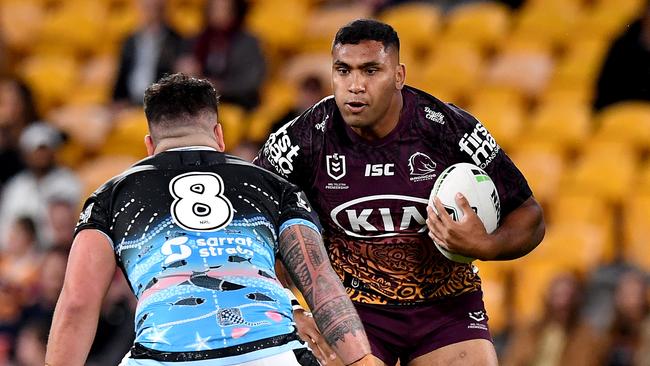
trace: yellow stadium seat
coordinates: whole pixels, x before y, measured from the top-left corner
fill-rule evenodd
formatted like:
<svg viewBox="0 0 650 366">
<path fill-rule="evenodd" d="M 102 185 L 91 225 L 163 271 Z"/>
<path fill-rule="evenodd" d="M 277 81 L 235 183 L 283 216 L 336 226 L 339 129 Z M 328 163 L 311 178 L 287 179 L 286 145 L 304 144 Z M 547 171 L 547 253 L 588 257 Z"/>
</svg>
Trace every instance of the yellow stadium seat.
<svg viewBox="0 0 650 366">
<path fill-rule="evenodd" d="M 118 175 L 135 163 L 139 160 L 129 155 L 108 155 L 95 158 L 87 162 L 76 170 L 76 172 L 83 185 L 83 197 L 87 197 L 104 183 L 113 177 Z"/>
<path fill-rule="evenodd" d="M 469 43 L 458 43 L 447 43 L 444 48 L 437 48 L 429 60 L 424 63 L 422 73 L 423 82 L 428 86 L 434 87 L 439 85 L 455 94 L 457 97 L 473 91 L 477 84 L 483 68 L 483 61 L 481 51 L 476 46 Z"/>
<path fill-rule="evenodd" d="M 246 114 L 243 108 L 236 105 L 223 103 L 219 105 L 219 122 L 221 123 L 224 135 L 224 139 L 226 148 L 226 151 L 231 151 L 238 146 L 244 136 L 247 127 L 246 122 Z"/>
<path fill-rule="evenodd" d="M 18 74 L 24 79 L 31 88 L 35 95 L 38 108 L 41 114 L 46 114 L 49 109 L 64 102 L 71 93 L 77 82 L 77 63 L 74 57 L 70 55 L 51 55 L 41 56 L 35 55 L 23 61 L 18 70 Z"/>
<path fill-rule="evenodd" d="M 53 10 L 48 11 L 41 30 L 38 43 L 34 46 L 42 53 L 60 49 L 66 49 L 83 55 L 91 53 L 98 48 L 103 49 L 102 43 L 106 41 L 104 33 L 104 21 L 107 17 L 108 9 L 102 2 L 94 1 L 70 1 L 62 3 Z"/>
<path fill-rule="evenodd" d="M 590 39 L 600 39 L 608 42 L 623 32 L 625 28 L 635 17 L 639 17 L 643 12 L 643 7 L 645 0 L 623 0 L 619 1 L 601 0 L 596 0 L 592 7 L 586 11 L 585 15 L 578 20 L 575 25 L 575 31 L 572 32 L 572 39 L 577 40 L 585 38 Z"/>
<path fill-rule="evenodd" d="M 495 2 L 476 2 L 455 7 L 447 16 L 447 26 L 442 38 L 473 43 L 485 50 L 493 47 L 502 40 L 509 30 L 510 24 L 510 11 L 506 5 Z"/>
<path fill-rule="evenodd" d="M 304 50 L 322 51 L 329 51 L 331 47 L 334 37 L 338 29 L 351 21 L 361 18 L 371 18 L 371 8 L 360 2 L 356 3 L 350 2 L 343 5 L 325 7 L 313 9 L 309 14 L 304 35 Z"/>
<path fill-rule="evenodd" d="M 554 146 L 537 146 L 527 145 L 528 147 L 523 148 L 518 148 L 512 153 L 508 154 L 525 176 L 531 188 L 536 199 L 544 206 L 555 198 L 559 189 L 561 178 L 564 173 L 566 163 L 563 157 L 561 150 Z"/>
<path fill-rule="evenodd" d="M 262 102 L 251 114 L 248 126 L 248 132 L 245 134 L 247 139 L 254 142 L 264 142 L 267 138 L 272 124 L 276 119 L 280 118 L 292 109 L 295 102 L 296 94 L 295 85 L 282 81 L 276 80 L 268 83 L 262 90 Z"/>
<path fill-rule="evenodd" d="M 630 195 L 630 187 L 635 177 L 638 155 L 627 146 L 619 143 L 602 142 L 591 140 L 583 154 L 565 177 L 562 184 L 567 191 L 577 191 L 592 194 L 603 199 L 612 204 L 620 203 Z"/>
<path fill-rule="evenodd" d="M 291 50 L 296 50 L 300 48 L 304 38 L 306 24 L 308 16 L 308 5 L 303 2 L 275 0 L 266 0 L 253 2 L 247 17 L 245 26 L 258 36 L 266 46 L 272 49 Z"/>
<path fill-rule="evenodd" d="M 520 12 L 516 21 L 515 28 L 513 32 L 517 35 L 522 37 L 547 41 L 555 45 L 561 45 L 570 39 L 571 31 L 574 31 L 574 25 L 578 19 L 582 16 L 582 8 L 580 3 L 569 1 L 556 1 L 552 2 L 527 3 Z"/>
<path fill-rule="evenodd" d="M 555 103 L 546 103 L 538 106 L 529 119 L 530 125 L 526 130 L 526 134 L 525 138 L 530 141 L 540 141 L 547 142 L 558 147 L 564 152 L 568 152 L 581 149 L 583 145 L 591 134 L 592 123 L 590 106 L 584 103 L 577 103 L 556 101 Z"/>
<path fill-rule="evenodd" d="M 538 319 L 543 310 L 544 301 L 547 290 L 552 280 L 560 273 L 573 270 L 574 266 L 554 261 L 532 261 L 529 257 L 535 256 L 537 249 L 527 256 L 521 259 L 516 260 L 512 263 L 518 268 L 514 271 L 514 307 L 515 313 L 508 315 L 515 318 L 515 322 L 520 324 L 529 322 Z"/>
<path fill-rule="evenodd" d="M 578 84 L 583 85 L 587 88 L 593 88 L 601 68 L 604 56 L 607 50 L 609 43 L 603 40 L 597 39 L 589 39 L 571 43 L 565 55 L 559 61 L 551 80 L 551 85 L 560 85 L 564 87 L 574 86 Z"/>
<path fill-rule="evenodd" d="M 433 40 L 437 35 L 441 26 L 441 12 L 439 8 L 431 4 L 414 2 L 416 3 L 407 3 L 396 6 L 390 7 L 379 16 L 379 19 L 389 24 L 396 30 L 399 35 L 401 45 L 405 48 L 426 49 L 431 48 L 437 43 Z"/>
<path fill-rule="evenodd" d="M 44 9 L 39 5 L 37 1 L 15 0 L 13 1 L 4 1 L 0 3 L 0 28 L 3 30 L 0 33 L 5 44 L 11 49 L 20 52 L 26 52 L 32 49 L 33 44 L 37 39 L 45 17 Z"/>
<path fill-rule="evenodd" d="M 114 84 L 114 78 L 117 72 L 117 61 L 115 57 L 107 55 L 101 55 L 92 58 L 85 62 L 79 70 L 78 75 L 78 81 L 77 85 L 67 99 L 68 104 L 107 104 L 111 101 Z"/>
<path fill-rule="evenodd" d="M 648 249 L 648 238 L 650 238 L 650 193 L 646 192 L 645 194 L 636 195 L 625 203 L 623 210 L 624 214 L 623 227 L 623 234 L 625 242 L 624 251 L 625 249 L 625 259 L 644 268 L 646 271 L 650 270 L 650 252 Z"/>
<path fill-rule="evenodd" d="M 99 150 L 105 141 L 112 128 L 110 113 L 104 105 L 91 104 L 83 105 L 79 104 L 75 105 L 72 104 L 63 106 L 54 110 L 47 115 L 47 120 L 55 126 L 66 133 L 73 142 L 83 147 L 86 152 L 95 152 Z"/>
<path fill-rule="evenodd" d="M 597 196 L 585 191 L 579 192 L 560 192 L 553 200 L 549 202 L 548 209 L 545 210 L 545 218 L 548 225 L 574 225 L 588 227 L 597 227 L 602 229 L 602 237 L 604 241 L 602 251 L 603 259 L 608 260 L 613 259 L 615 253 L 615 249 L 614 245 L 618 242 L 614 240 L 615 234 L 614 230 L 615 220 L 614 209 L 607 201 Z"/>
<path fill-rule="evenodd" d="M 112 121 L 113 127 L 99 151 L 100 155 L 125 155 L 140 159 L 147 156 L 146 149 L 144 143 L 144 138 L 148 131 L 146 118 L 141 108 L 135 108 L 123 111 Z"/>
<path fill-rule="evenodd" d="M 598 225 L 581 222 L 557 222 L 548 226 L 543 240 L 533 252 L 528 260 L 533 261 L 554 262 L 565 267 L 574 269 L 586 273 L 593 269 L 599 264 L 604 261 L 607 255 L 608 247 L 608 234 L 602 226 Z"/>
<path fill-rule="evenodd" d="M 650 195 L 650 160 L 637 172 L 637 182 L 639 189 L 639 193 L 646 195 Z"/>
<path fill-rule="evenodd" d="M 107 39 L 105 51 L 114 53 L 119 50 L 119 47 L 121 43 L 129 34 L 135 30 L 138 25 L 138 13 L 133 1 L 127 0 L 120 1 L 113 1 L 108 8 L 107 16 L 105 22 L 105 28 L 103 31 Z"/>
<path fill-rule="evenodd" d="M 506 49 L 496 56 L 486 70 L 485 82 L 489 85 L 493 85 L 512 88 L 523 93 L 530 98 L 536 97 L 545 89 L 551 75 L 554 65 L 554 60 L 552 54 L 536 44 L 530 43 L 536 46 L 529 49 L 521 47 Z"/>
<path fill-rule="evenodd" d="M 525 113 L 525 109 L 522 100 L 517 101 L 513 98 L 512 102 L 505 104 L 495 103 L 493 98 L 487 97 L 479 99 L 475 97 L 466 109 L 471 113 L 486 126 L 499 145 L 507 151 L 516 145 L 522 131 L 523 125 L 523 120 Z"/>
<path fill-rule="evenodd" d="M 591 104 L 593 99 L 594 88 L 583 85 L 573 85 L 565 86 L 552 83 L 546 87 L 537 98 L 538 102 L 544 104 L 560 103 L 575 104 Z"/>
<path fill-rule="evenodd" d="M 506 262 L 500 262 L 492 261 L 488 262 L 476 261 L 473 264 L 478 267 L 482 290 L 484 295 L 483 299 L 489 318 L 489 324 L 492 332 L 498 333 L 506 327 L 509 320 L 511 304 L 508 303 L 513 289 L 509 276 L 511 275 L 511 269 Z"/>
<path fill-rule="evenodd" d="M 631 145 L 640 151 L 645 151 L 650 150 L 650 102 L 622 102 L 607 107 L 597 115 L 597 124 L 599 127 L 596 133 L 596 138 L 600 140 L 613 141 Z"/>
<path fill-rule="evenodd" d="M 166 12 L 166 16 L 172 27 L 185 37 L 192 37 L 198 34 L 204 27 L 205 7 L 205 0 L 169 0 L 167 3 Z"/>
</svg>

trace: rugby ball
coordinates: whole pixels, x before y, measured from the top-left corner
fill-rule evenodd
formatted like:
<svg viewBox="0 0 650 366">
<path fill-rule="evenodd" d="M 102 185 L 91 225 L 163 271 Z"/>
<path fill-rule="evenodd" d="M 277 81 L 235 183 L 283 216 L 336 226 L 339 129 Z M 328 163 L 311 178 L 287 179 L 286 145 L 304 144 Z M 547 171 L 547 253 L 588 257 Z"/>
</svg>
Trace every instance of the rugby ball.
<svg viewBox="0 0 650 366">
<path fill-rule="evenodd" d="M 464 215 L 462 210 L 458 207 L 455 197 L 459 192 L 465 196 L 471 206 L 483 223 L 487 232 L 491 233 L 497 228 L 500 216 L 500 201 L 496 186 L 486 172 L 477 166 L 469 163 L 457 163 L 444 170 L 437 179 L 431 192 L 429 200 L 429 204 L 437 214 L 433 201 L 434 197 L 438 197 L 448 213 L 455 221 L 459 221 Z M 434 242 L 439 251 L 450 260 L 462 263 L 470 263 L 475 259 L 450 252 Z"/>
</svg>

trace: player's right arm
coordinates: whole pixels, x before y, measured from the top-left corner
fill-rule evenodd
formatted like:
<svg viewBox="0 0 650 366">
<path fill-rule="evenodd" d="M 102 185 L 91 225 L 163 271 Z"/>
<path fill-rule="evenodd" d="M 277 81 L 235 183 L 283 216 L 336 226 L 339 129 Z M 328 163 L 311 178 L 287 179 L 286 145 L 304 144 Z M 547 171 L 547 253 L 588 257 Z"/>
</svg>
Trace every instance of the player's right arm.
<svg viewBox="0 0 650 366">
<path fill-rule="evenodd" d="M 100 231 L 91 229 L 79 232 L 75 238 L 69 256 L 63 288 L 56 306 L 47 346 L 46 357 L 46 365 L 55 366 L 65 365 L 69 366 L 84 365 L 94 339 L 101 307 L 103 299 L 109 287 L 116 269 L 116 263 L 111 245 L 107 237 Z"/>
<path fill-rule="evenodd" d="M 306 225 L 297 224 L 290 226 L 283 230 L 280 236 L 279 252 L 283 262 L 294 282 L 304 296 L 323 335 L 346 365 L 372 365 L 371 350 L 361 321 L 339 278 L 332 268 L 325 250 L 320 233 Z"/>
</svg>

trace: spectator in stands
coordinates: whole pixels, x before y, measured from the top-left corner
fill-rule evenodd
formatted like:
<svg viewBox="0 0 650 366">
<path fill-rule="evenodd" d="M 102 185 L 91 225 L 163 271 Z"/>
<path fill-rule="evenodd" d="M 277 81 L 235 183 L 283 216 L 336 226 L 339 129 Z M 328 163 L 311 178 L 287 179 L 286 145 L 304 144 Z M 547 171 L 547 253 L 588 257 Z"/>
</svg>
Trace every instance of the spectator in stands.
<svg viewBox="0 0 650 366">
<path fill-rule="evenodd" d="M 181 36 L 174 31 L 165 21 L 165 0 L 138 0 L 139 12 L 141 19 L 141 25 L 139 29 L 127 38 L 122 47 L 116 81 L 113 94 L 113 98 L 118 106 L 133 105 L 143 105 L 142 97 L 146 88 L 165 74 L 172 73 L 177 59 L 184 49 L 185 43 Z"/>
<path fill-rule="evenodd" d="M 47 204 L 47 224 L 45 236 L 49 246 L 58 246 L 69 250 L 72 243 L 74 230 L 78 220 L 79 215 L 77 202 L 74 202 L 63 197 L 51 197 Z"/>
<path fill-rule="evenodd" d="M 32 319 L 23 326 L 18 334 L 16 341 L 14 361 L 12 366 L 42 366 L 45 361 L 45 353 L 48 334 L 51 322 L 45 319 Z"/>
<path fill-rule="evenodd" d="M 24 168 L 24 166 L 21 160 L 17 142 L 23 129 L 28 125 L 37 120 L 37 115 L 31 91 L 29 89 L 26 84 L 16 79 L 5 79 L 0 82 L 0 165 L 2 168 L 0 171 L 0 188 L 10 178 Z"/>
<path fill-rule="evenodd" d="M 264 79 L 266 63 L 259 41 L 256 37 L 246 31 L 243 26 L 247 10 L 247 3 L 243 0 L 208 0 L 206 4 L 206 28 L 198 35 L 194 47 L 194 56 L 202 75 L 210 79 L 219 93 L 221 102 L 237 104 L 248 110 L 258 105 L 259 101 L 259 90 Z"/>
<path fill-rule="evenodd" d="M 28 217 L 18 217 L 10 227 L 8 235 L 8 240 L 4 243 L 0 257 L 0 276 L 3 282 L 16 289 L 19 303 L 22 305 L 28 298 L 34 294 L 34 290 L 38 279 L 42 256 L 37 244 L 36 229 L 34 221 Z"/>
<path fill-rule="evenodd" d="M 8 227 L 14 222 L 17 217 L 24 216 L 30 217 L 36 224 L 39 241 L 44 238 L 45 234 L 42 229 L 46 226 L 47 218 L 47 202 L 54 198 L 67 200 L 77 205 L 80 199 L 81 191 L 81 183 L 74 173 L 65 168 L 58 166 L 55 159 L 55 155 L 62 141 L 60 131 L 44 122 L 38 122 L 31 125 L 24 130 L 19 139 L 19 146 L 27 168 L 13 177 L 5 186 L 0 203 L 0 227 L 1 239 L 6 239 Z"/>
<path fill-rule="evenodd" d="M 610 327 L 613 321 L 615 310 L 614 300 L 616 288 L 622 276 L 631 271 L 640 271 L 640 269 L 624 260 L 622 254 L 620 246 L 617 246 L 614 260 L 608 263 L 603 263 L 590 272 L 586 282 L 586 286 L 585 299 L 583 309 L 583 314 L 587 321 L 596 329 L 600 332 L 603 332 Z"/>
<path fill-rule="evenodd" d="M 541 317 L 530 324 L 517 328 L 511 336 L 502 359 L 502 364 L 506 366 L 534 366 L 543 365 L 572 366 L 581 365 L 588 366 L 597 365 L 597 354 L 594 349 L 599 341 L 594 332 L 580 317 L 580 311 L 583 294 L 583 288 L 580 280 L 576 275 L 568 273 L 558 275 L 551 283 L 544 299 L 544 311 Z"/>
<path fill-rule="evenodd" d="M 62 289 L 69 251 L 63 248 L 57 247 L 53 247 L 45 251 L 40 270 L 36 293 L 24 309 L 22 315 L 22 325 L 26 324 L 33 319 L 43 319 L 47 321 L 51 321 L 56 303 Z"/>
<path fill-rule="evenodd" d="M 618 281 L 614 297 L 614 320 L 605 335 L 606 339 L 603 349 L 603 356 L 602 365 L 611 366 L 620 366 L 635 365 L 635 359 L 640 356 L 639 351 L 641 344 L 643 322 L 650 314 L 650 305 L 647 297 L 648 293 L 647 277 L 644 272 L 631 270 L 623 274 Z"/>
<path fill-rule="evenodd" d="M 597 109 L 601 109 L 608 105 L 621 101 L 632 100 L 641 100 L 650 101 L 650 1 L 647 1 L 642 17 L 634 22 L 626 28 L 625 32 L 614 41 L 606 56 L 597 84 L 596 95 L 594 106 Z"/>
</svg>

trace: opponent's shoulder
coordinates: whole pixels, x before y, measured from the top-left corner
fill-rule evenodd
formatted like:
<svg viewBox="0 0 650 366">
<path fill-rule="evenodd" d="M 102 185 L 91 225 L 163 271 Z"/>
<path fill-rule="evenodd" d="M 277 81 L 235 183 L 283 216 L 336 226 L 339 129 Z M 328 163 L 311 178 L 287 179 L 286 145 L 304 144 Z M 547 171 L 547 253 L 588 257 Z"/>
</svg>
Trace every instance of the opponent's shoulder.
<svg viewBox="0 0 650 366">
<path fill-rule="evenodd" d="M 110 192 L 123 181 L 128 177 L 143 171 L 155 170 L 156 168 L 154 161 L 154 157 L 147 157 L 133 164 L 133 165 L 117 175 L 112 177 L 103 184 L 96 190 L 91 194 L 94 196 L 101 196 L 105 195 Z"/>
<path fill-rule="evenodd" d="M 293 185 L 291 183 L 281 176 L 272 171 L 248 161 L 242 159 L 236 156 L 226 154 L 226 164 L 239 167 L 242 169 L 248 170 L 248 174 L 254 175 L 259 179 L 275 184 L 286 185 Z"/>
</svg>

